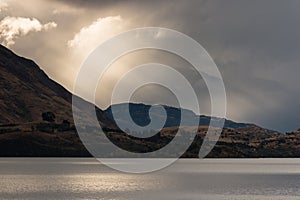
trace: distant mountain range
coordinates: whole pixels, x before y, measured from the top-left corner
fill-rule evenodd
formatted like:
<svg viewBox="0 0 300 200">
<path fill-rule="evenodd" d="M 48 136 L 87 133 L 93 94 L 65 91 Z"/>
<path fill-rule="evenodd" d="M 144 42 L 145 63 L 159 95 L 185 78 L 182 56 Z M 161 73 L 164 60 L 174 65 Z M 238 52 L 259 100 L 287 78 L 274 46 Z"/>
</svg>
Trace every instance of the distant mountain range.
<svg viewBox="0 0 300 200">
<path fill-rule="evenodd" d="M 122 123 L 124 127 L 128 126 L 129 129 L 130 125 L 129 122 L 121 116 L 125 116 L 126 109 L 129 105 L 129 111 L 132 118 L 135 123 L 141 126 L 144 126 L 150 123 L 149 112 L 151 105 L 147 105 L 140 103 L 139 104 L 135 103 L 125 103 L 121 104 L 116 104 L 109 107 L 104 112 L 108 118 L 119 123 Z M 166 111 L 167 117 L 164 127 L 174 127 L 179 126 L 181 118 L 184 118 L 186 122 L 180 125 L 184 126 L 192 126 L 195 124 L 191 123 L 196 120 L 199 121 L 199 126 L 208 126 L 211 120 L 216 121 L 222 120 L 220 118 L 207 116 L 203 115 L 197 116 L 193 111 L 186 109 L 182 109 L 164 105 L 163 107 Z M 240 123 L 225 119 L 224 126 L 226 128 L 242 128 L 251 126 L 255 126 L 254 124 L 244 123 Z M 155 112 L 159 109 L 155 109 L 156 105 L 153 105 L 154 109 L 152 110 L 154 111 L 153 115 L 160 120 L 164 120 L 164 116 L 159 112 Z M 113 116 L 112 111 L 112 107 L 116 110 L 116 114 L 117 115 Z"/>
<path fill-rule="evenodd" d="M 72 115 L 72 94 L 60 85 L 51 79 L 31 60 L 18 56 L 10 50 L 0 45 L 0 109 L 1 113 L 0 118 L 0 156 L 91 156 L 82 144 L 77 134 Z M 218 143 L 208 157 L 300 157 L 300 130 L 289 134 L 280 134 L 275 131 L 268 130 L 252 124 L 235 122 L 226 119 L 224 129 Z M 111 107 L 103 111 L 97 107 L 96 110 L 99 122 L 105 130 L 107 135 L 114 143 L 127 150 L 137 152 L 143 152 L 152 151 L 161 147 L 169 143 L 172 139 L 178 128 L 181 115 L 188 119 L 200 119 L 198 133 L 191 147 L 184 153 L 183 157 L 196 157 L 206 131 L 210 120 L 221 120 L 218 118 L 201 115 L 197 116 L 192 111 L 166 106 L 164 107 L 168 116 L 164 128 L 157 134 L 151 138 L 141 139 L 129 136 L 121 131 L 116 125 L 114 120 L 124 124 L 128 123 L 128 119 L 112 118 Z M 141 126 L 147 125 L 150 121 L 148 114 L 150 105 L 138 104 L 130 104 L 130 113 L 134 121 Z M 121 116 L 124 111 L 124 106 L 128 106 L 128 104 L 118 104 L 113 106 Z M 162 115 L 155 113 L 155 116 L 159 119 L 163 119 Z M 187 122 L 184 126 L 192 125 Z M 83 101 L 80 97 L 75 97 Z"/>
</svg>

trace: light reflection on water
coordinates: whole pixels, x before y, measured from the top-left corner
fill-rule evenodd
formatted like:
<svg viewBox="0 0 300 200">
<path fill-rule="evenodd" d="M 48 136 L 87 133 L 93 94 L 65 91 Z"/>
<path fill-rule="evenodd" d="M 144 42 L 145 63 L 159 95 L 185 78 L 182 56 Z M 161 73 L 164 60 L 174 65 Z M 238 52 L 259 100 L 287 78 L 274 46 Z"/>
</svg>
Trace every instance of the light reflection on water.
<svg viewBox="0 0 300 200">
<path fill-rule="evenodd" d="M 144 200 L 153 199 L 241 199 L 249 200 L 256 199 L 300 199 L 300 159 L 250 159 L 240 160 L 230 159 L 185 160 L 181 160 L 170 167 L 155 173 L 143 174 L 141 175 L 120 173 L 99 164 L 95 159 L 71 158 L 2 158 L 0 161 L 0 199 L 109 199 L 140 199 Z"/>
</svg>

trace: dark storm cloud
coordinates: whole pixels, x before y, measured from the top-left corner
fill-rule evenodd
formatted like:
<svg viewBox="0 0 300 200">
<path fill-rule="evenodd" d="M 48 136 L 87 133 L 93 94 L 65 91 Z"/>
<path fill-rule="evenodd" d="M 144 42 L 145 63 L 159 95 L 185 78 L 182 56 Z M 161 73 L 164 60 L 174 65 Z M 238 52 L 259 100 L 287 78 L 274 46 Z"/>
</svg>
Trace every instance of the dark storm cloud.
<svg viewBox="0 0 300 200">
<path fill-rule="evenodd" d="M 300 1 L 276 1 L 272 0 L 262 1 L 231 0 L 227 1 L 208 1 L 165 1 L 161 3 L 155 1 L 150 4 L 145 1 L 117 1 L 117 10 L 126 13 L 127 10 L 134 11 L 133 15 L 145 19 L 143 26 L 165 26 L 179 30 L 191 36 L 203 45 L 209 52 L 215 60 L 221 71 L 225 82 L 228 95 L 229 117 L 245 121 L 252 121 L 267 127 L 283 131 L 295 129 L 300 127 L 300 118 L 298 113 L 300 88 L 298 82 L 298 75 L 300 71 L 299 61 L 300 45 L 300 30 L 299 26 L 300 16 L 298 9 L 300 5 Z M 74 4 L 89 6 L 102 5 L 113 6 L 115 2 L 101 1 L 75 1 Z"/>
</svg>

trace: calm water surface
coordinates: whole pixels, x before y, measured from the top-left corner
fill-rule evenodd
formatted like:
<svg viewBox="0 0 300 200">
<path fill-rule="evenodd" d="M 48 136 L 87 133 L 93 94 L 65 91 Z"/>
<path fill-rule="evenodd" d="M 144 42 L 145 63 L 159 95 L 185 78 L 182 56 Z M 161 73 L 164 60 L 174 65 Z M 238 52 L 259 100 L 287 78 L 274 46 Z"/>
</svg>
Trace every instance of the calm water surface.
<svg viewBox="0 0 300 200">
<path fill-rule="evenodd" d="M 300 199 L 300 159 L 245 159 L 241 160 L 233 159 L 180 160 L 171 166 L 158 172 L 140 175 L 120 173 L 105 166 L 100 164 L 94 159 L 74 158 L 0 158 L 0 199 L 82 199 L 127 200 L 170 199 L 171 200 L 182 199 L 236 200 L 262 200 L 266 199 L 275 200 L 289 200 Z"/>
</svg>

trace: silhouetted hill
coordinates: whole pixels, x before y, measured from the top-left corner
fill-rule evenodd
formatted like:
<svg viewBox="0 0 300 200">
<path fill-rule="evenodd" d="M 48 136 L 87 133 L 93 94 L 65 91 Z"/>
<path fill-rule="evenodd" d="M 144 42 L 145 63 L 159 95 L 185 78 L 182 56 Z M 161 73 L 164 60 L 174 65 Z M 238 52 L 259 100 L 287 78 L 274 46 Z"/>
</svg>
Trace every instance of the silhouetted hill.
<svg viewBox="0 0 300 200">
<path fill-rule="evenodd" d="M 0 80 L 0 86 L 1 88 L 0 93 L 1 97 L 0 106 L 1 112 L 0 123 L 17 123 L 28 122 L 37 120 L 41 120 L 41 116 L 42 112 L 50 111 L 55 113 L 58 121 L 65 119 L 72 120 L 72 114 L 70 108 L 71 94 L 60 85 L 48 78 L 48 77 L 33 61 L 17 56 L 11 51 L 0 45 L 0 71 L 1 75 Z"/>
<path fill-rule="evenodd" d="M 0 155 L 21 155 L 33 156 L 36 155 L 53 155 L 54 151 L 58 155 L 88 155 L 88 154 L 78 137 L 73 124 L 72 105 L 72 94 L 63 87 L 51 79 L 40 69 L 38 65 L 31 60 L 18 56 L 10 50 L 0 45 L 0 113 Z M 97 108 L 97 114 L 102 123 L 110 127 L 113 126 L 110 120 L 108 120 L 102 110 Z M 63 134 L 58 134 L 54 133 L 54 125 L 60 130 L 64 130 Z M 82 98 L 77 97 L 79 100 L 84 101 Z"/>
<path fill-rule="evenodd" d="M 38 65 L 31 60 L 18 56 L 8 49 L 0 45 L 0 88 L 1 86 L 0 95 L 1 96 L 0 103 L 0 109 L 1 113 L 0 120 L 0 124 L 19 123 L 38 121 L 42 121 L 42 112 L 52 112 L 55 116 L 55 121 L 60 122 L 66 120 L 73 121 L 72 112 L 72 94 L 63 87 L 51 79 L 40 69 Z M 101 109 L 97 109 L 98 115 L 105 122 L 105 117 Z"/>
</svg>

